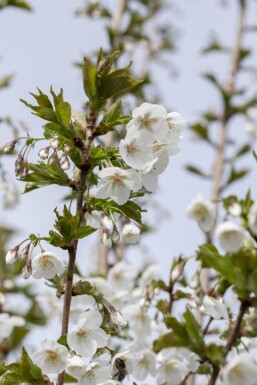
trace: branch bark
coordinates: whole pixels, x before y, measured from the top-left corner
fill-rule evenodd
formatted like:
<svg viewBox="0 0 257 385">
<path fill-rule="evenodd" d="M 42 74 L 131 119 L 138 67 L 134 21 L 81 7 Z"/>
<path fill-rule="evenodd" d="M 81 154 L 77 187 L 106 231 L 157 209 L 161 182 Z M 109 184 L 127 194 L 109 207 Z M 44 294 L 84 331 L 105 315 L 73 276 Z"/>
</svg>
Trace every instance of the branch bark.
<svg viewBox="0 0 257 385">
<path fill-rule="evenodd" d="M 88 122 L 87 126 L 85 130 L 85 140 L 81 149 L 82 153 L 82 158 L 80 179 L 78 185 L 77 191 L 76 214 L 80 214 L 79 215 L 78 229 L 80 227 L 83 221 L 84 213 L 83 211 L 84 195 L 86 188 L 86 181 L 90 167 L 88 164 L 88 159 L 89 157 L 91 144 L 95 136 L 95 118 L 90 112 L 88 115 Z M 78 240 L 74 240 L 68 248 L 69 257 L 64 298 L 63 310 L 62 319 L 62 325 L 61 336 L 66 335 L 68 332 L 70 313 L 70 309 L 72 296 L 73 284 L 73 278 L 76 259 L 77 252 Z M 59 374 L 57 380 L 57 385 L 63 385 L 64 381 L 64 372 Z"/>
</svg>

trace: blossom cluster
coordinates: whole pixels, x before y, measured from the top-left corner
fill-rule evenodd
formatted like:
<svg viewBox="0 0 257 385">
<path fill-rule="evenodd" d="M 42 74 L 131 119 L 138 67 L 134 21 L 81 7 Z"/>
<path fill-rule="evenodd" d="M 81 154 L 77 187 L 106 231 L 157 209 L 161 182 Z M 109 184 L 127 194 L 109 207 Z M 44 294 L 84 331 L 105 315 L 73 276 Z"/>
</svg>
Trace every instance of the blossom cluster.
<svg viewBox="0 0 257 385">
<path fill-rule="evenodd" d="M 247 237 L 246 237 L 244 228 L 239 224 L 227 219 L 218 225 L 216 231 L 216 235 L 220 246 L 224 251 L 233 253 L 239 251 Z M 216 216 L 217 216 L 215 204 L 209 200 L 205 200 L 201 195 L 197 195 L 188 206 L 187 211 L 189 217 L 197 222 L 199 226 L 205 233 L 213 230 L 216 223 Z M 248 216 L 249 228 L 250 232 L 255 236 L 257 236 L 257 203 L 254 203 L 250 208 Z M 240 216 L 242 211 L 240 205 L 237 203 L 233 203 L 228 209 L 228 214 L 235 218 Z"/>
<path fill-rule="evenodd" d="M 181 137 L 181 131 L 185 126 L 185 120 L 178 112 L 167 113 L 166 109 L 162 106 L 148 103 L 144 103 L 132 112 L 132 118 L 126 127 L 126 137 L 120 141 L 119 147 L 120 155 L 126 164 L 131 169 L 121 169 L 117 167 L 108 167 L 99 172 L 100 181 L 97 187 L 96 197 L 104 199 L 111 197 L 114 201 L 120 205 L 125 204 L 129 198 L 131 191 L 138 191 L 143 186 L 150 192 L 155 191 L 157 187 L 158 175 L 162 173 L 166 168 L 168 164 L 169 156 L 177 154 L 180 150 L 178 144 Z"/>
</svg>

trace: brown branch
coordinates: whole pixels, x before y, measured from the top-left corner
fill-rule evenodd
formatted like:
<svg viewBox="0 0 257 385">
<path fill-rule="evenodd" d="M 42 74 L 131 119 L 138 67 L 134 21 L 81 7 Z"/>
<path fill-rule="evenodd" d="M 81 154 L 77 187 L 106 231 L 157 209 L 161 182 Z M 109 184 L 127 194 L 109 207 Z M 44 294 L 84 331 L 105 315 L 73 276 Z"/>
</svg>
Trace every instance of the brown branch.
<svg viewBox="0 0 257 385">
<path fill-rule="evenodd" d="M 244 315 L 250 304 L 246 301 L 242 301 L 241 304 L 239 312 L 231 334 L 227 342 L 225 349 L 225 356 L 227 356 L 236 342 L 239 337 L 240 337 L 241 333 L 241 325 L 243 318 Z M 208 381 L 208 385 L 215 385 L 216 382 L 218 378 L 220 372 L 220 368 L 216 365 L 212 365 L 213 371 L 209 383 Z"/>
<path fill-rule="evenodd" d="M 84 195 L 86 187 L 86 181 L 88 174 L 90 168 L 88 164 L 88 159 L 89 157 L 91 144 L 96 134 L 95 119 L 94 115 L 90 112 L 88 115 L 88 122 L 87 126 L 85 130 L 85 136 L 84 145 L 80 147 L 82 154 L 82 161 L 80 167 L 81 171 L 80 178 L 77 188 L 77 195 L 76 212 L 79 216 L 78 228 L 80 227 L 83 221 L 84 215 Z M 66 284 L 64 298 L 63 310 L 62 319 L 62 330 L 61 332 L 62 336 L 67 334 L 68 330 L 70 313 L 70 309 L 72 296 L 73 286 L 73 278 L 76 258 L 77 250 L 78 240 L 74 240 L 68 248 L 69 257 L 67 274 L 66 279 Z M 63 385 L 64 381 L 64 372 L 59 374 L 57 380 L 57 385 Z"/>
</svg>

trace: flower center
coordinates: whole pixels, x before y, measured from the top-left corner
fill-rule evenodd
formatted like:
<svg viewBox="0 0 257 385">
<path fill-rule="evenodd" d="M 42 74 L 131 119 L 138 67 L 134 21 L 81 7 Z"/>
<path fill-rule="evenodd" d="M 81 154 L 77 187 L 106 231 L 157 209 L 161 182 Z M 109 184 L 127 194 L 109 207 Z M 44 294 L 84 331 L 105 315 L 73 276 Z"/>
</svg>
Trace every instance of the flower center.
<svg viewBox="0 0 257 385">
<path fill-rule="evenodd" d="M 122 186 L 124 184 L 123 181 L 123 176 L 119 174 L 115 174 L 112 178 L 115 184 L 119 186 Z"/>
<path fill-rule="evenodd" d="M 168 125 L 171 130 L 174 130 L 175 129 L 175 125 L 172 119 L 169 119 L 168 121 Z"/>
<path fill-rule="evenodd" d="M 50 256 L 46 255 L 45 255 L 41 257 L 40 262 L 40 266 L 42 270 L 45 270 L 50 269 L 55 266 L 54 265 L 52 261 L 52 258 Z"/>
<path fill-rule="evenodd" d="M 47 350 L 46 353 L 47 353 L 47 357 L 46 360 L 50 362 L 57 361 L 58 357 L 58 353 L 55 352 L 51 350 Z"/>
<path fill-rule="evenodd" d="M 134 145 L 136 144 L 131 143 L 131 144 L 127 146 L 127 152 L 131 154 L 138 152 L 138 146 Z"/>
<path fill-rule="evenodd" d="M 200 220 L 204 219 L 204 218 L 206 214 L 206 208 L 201 204 L 197 204 L 194 209 L 194 214 L 197 219 Z"/>
<path fill-rule="evenodd" d="M 141 123 L 144 129 L 145 128 L 151 128 L 151 123 L 152 125 L 151 119 L 149 119 L 145 117 L 146 118 L 141 118 Z"/>
<path fill-rule="evenodd" d="M 88 335 L 87 331 L 83 329 L 81 329 L 77 332 L 77 336 L 82 339 L 86 339 Z"/>
</svg>

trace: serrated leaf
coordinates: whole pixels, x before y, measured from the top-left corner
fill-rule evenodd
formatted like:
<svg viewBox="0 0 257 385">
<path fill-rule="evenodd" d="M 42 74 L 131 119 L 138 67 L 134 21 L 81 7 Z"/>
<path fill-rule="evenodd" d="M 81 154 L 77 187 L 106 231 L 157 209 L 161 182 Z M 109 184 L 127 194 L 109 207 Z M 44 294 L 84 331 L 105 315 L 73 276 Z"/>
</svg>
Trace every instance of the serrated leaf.
<svg viewBox="0 0 257 385">
<path fill-rule="evenodd" d="M 89 226 L 82 226 L 79 228 L 74 232 L 73 239 L 81 239 L 86 237 L 90 235 L 98 229 L 93 228 Z"/>
<path fill-rule="evenodd" d="M 83 80 L 84 90 L 86 94 L 91 102 L 94 100 L 96 93 L 96 82 L 97 70 L 95 66 L 86 58 L 84 58 L 83 67 L 82 66 L 83 72 Z"/>
<path fill-rule="evenodd" d="M 56 107 L 56 113 L 59 121 L 63 126 L 68 127 L 69 127 L 71 119 L 71 107 L 69 103 L 67 102 L 60 102 Z"/>
<path fill-rule="evenodd" d="M 69 178 L 67 174 L 63 171 L 58 160 L 52 165 L 48 165 L 43 163 L 37 164 L 28 164 L 28 170 L 33 171 L 21 180 L 27 182 L 32 182 L 32 185 L 27 185 L 24 192 L 28 192 L 34 189 L 47 186 L 52 184 L 56 184 L 62 186 L 69 186 Z"/>
</svg>

